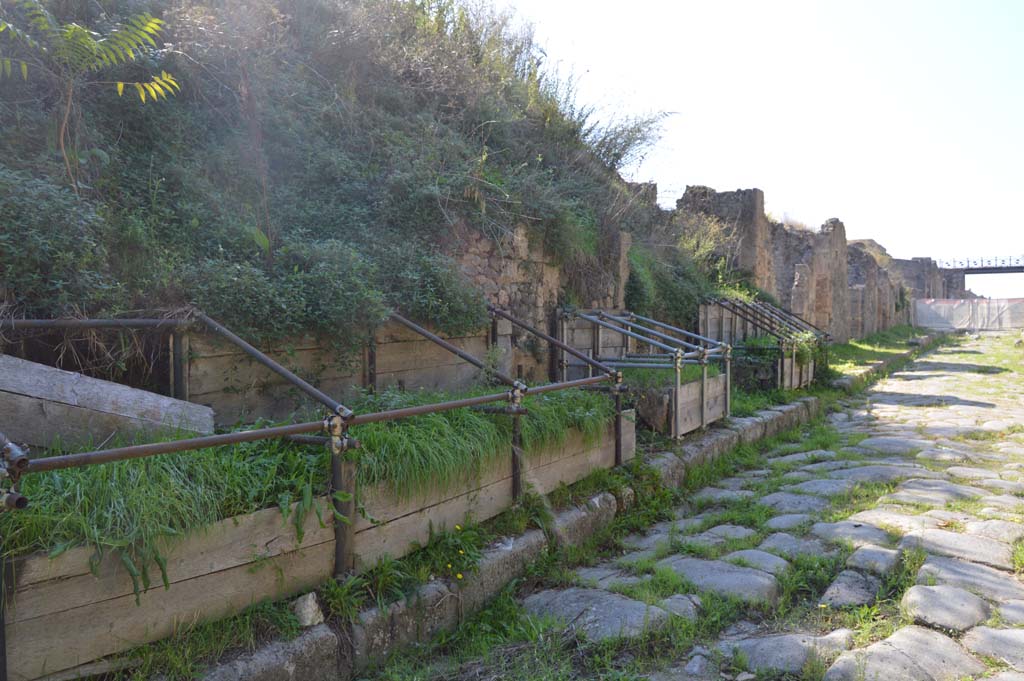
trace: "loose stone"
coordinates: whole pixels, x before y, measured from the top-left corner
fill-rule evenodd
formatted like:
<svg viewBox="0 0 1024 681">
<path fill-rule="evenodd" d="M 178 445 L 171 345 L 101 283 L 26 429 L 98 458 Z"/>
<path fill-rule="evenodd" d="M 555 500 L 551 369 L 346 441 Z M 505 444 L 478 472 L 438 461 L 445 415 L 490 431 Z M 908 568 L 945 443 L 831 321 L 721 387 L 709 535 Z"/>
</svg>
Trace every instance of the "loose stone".
<svg viewBox="0 0 1024 681">
<path fill-rule="evenodd" d="M 971 630 L 963 637 L 962 642 L 967 649 L 976 654 L 989 656 L 1005 662 L 1019 672 L 1024 672 L 1024 629 L 999 629 L 980 626 Z"/>
<path fill-rule="evenodd" d="M 820 603 L 837 608 L 853 606 L 868 605 L 875 601 L 880 584 L 878 578 L 853 570 L 844 570 L 837 577 L 821 597 Z"/>
<path fill-rule="evenodd" d="M 898 550 L 890 549 L 872 545 L 864 545 L 859 548 L 847 559 L 846 567 L 883 576 L 890 574 L 898 565 L 902 553 Z"/>
<path fill-rule="evenodd" d="M 861 650 L 844 652 L 826 672 L 824 681 L 856 681 L 860 680 L 889 681 L 950 681 L 983 673 L 985 665 L 970 655 L 955 641 L 937 632 L 919 626 L 908 626 L 902 628 L 886 639 Z"/>
<path fill-rule="evenodd" d="M 526 598 L 523 603 L 524 610 L 531 615 L 555 617 L 583 635 L 588 640 L 597 642 L 611 639 L 636 637 L 649 630 L 660 630 L 669 622 L 670 614 L 657 606 L 649 606 L 621 595 L 594 589 L 573 587 L 567 589 L 542 591 Z"/>
</svg>

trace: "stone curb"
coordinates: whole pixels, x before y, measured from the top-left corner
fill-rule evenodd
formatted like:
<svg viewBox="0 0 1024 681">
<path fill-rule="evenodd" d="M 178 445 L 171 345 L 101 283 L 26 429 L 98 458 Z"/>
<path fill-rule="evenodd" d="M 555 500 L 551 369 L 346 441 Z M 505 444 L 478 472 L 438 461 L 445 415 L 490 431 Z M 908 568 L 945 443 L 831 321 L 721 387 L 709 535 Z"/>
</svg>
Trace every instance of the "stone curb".
<svg viewBox="0 0 1024 681">
<path fill-rule="evenodd" d="M 427 642 L 438 633 L 455 628 L 461 621 L 479 611 L 511 581 L 524 575 L 529 564 L 539 558 L 552 542 L 541 530 L 531 530 L 485 551 L 476 571 L 457 585 L 438 579 L 421 586 L 406 600 L 363 611 L 351 626 L 337 634 L 325 625 L 314 626 L 292 641 L 271 643 L 232 661 L 215 666 L 202 677 L 206 681 L 281 681 L 285 680 L 346 681 L 401 648 Z M 682 446 L 678 455 L 666 451 L 649 456 L 645 462 L 658 470 L 665 484 L 676 488 L 683 484 L 688 466 L 710 461 L 731 451 L 737 444 L 754 442 L 810 421 L 820 413 L 821 405 L 817 397 L 803 397 L 789 404 L 760 411 L 752 417 L 729 419 Z M 629 506 L 635 495 L 628 489 L 618 499 L 606 491 L 590 499 L 583 507 L 566 510 L 555 516 L 551 531 L 555 544 L 580 545 L 610 523 L 621 509 Z"/>
<path fill-rule="evenodd" d="M 857 392 L 881 376 L 902 365 L 908 360 L 934 348 L 945 336 L 945 334 L 928 334 L 921 337 L 921 342 L 907 351 L 895 357 L 874 363 L 858 373 L 840 378 L 832 382 L 831 386 L 849 393 Z"/>
</svg>

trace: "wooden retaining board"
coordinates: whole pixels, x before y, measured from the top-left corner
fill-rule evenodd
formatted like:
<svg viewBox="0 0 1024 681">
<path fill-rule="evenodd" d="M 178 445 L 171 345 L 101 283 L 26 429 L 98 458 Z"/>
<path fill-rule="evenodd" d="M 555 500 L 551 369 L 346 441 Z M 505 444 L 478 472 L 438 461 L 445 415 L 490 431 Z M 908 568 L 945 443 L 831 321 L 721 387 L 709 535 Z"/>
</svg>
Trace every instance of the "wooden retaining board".
<svg viewBox="0 0 1024 681">
<path fill-rule="evenodd" d="M 320 409 L 318 405 L 275 373 L 255 361 L 236 347 L 216 337 L 195 335 L 189 338 L 188 400 L 213 407 L 219 426 L 257 417 L 283 419 L 297 412 Z M 403 326 L 387 322 L 374 335 L 375 359 L 374 385 L 378 388 L 395 387 L 436 390 L 464 388 L 476 382 L 480 372 L 476 367 Z M 267 355 L 330 395 L 343 401 L 358 389 L 369 386 L 371 378 L 368 354 L 365 349 L 354 357 L 340 358 L 331 351 L 327 341 L 313 336 L 304 336 L 261 348 Z M 488 352 L 488 334 L 482 332 L 460 337 L 441 337 L 483 360 Z M 511 366 L 511 325 L 499 322 L 498 346 L 502 349 L 499 367 L 508 373 Z"/>
<path fill-rule="evenodd" d="M 700 393 L 702 384 L 698 381 L 683 384 L 680 388 L 677 404 L 679 414 L 680 436 L 701 428 L 701 402 Z M 726 376 L 722 374 L 718 376 L 707 378 L 707 393 L 705 397 L 707 414 L 707 425 L 726 416 Z"/>
<path fill-rule="evenodd" d="M 208 434 L 213 432 L 214 418 L 210 408 L 95 378 L 6 355 L 0 355 L 0 427 L 12 441 L 46 449 L 58 442 L 64 447 L 98 445 L 116 435 L 130 440 L 138 436 L 149 438 L 180 433 Z"/>
<path fill-rule="evenodd" d="M 291 515 L 287 521 L 276 507 L 225 520 L 165 545 L 171 589 L 164 590 L 155 564 L 150 570 L 154 585 L 136 602 L 131 578 L 119 560 L 111 556 L 103 558 L 95 575 L 89 570 L 90 548 L 74 548 L 53 559 L 39 555 L 18 560 L 14 566 L 14 585 L 7 612 L 8 673 L 12 681 L 29 681 L 166 637 L 194 623 L 228 617 L 262 600 L 282 598 L 317 587 L 332 574 L 334 555 L 333 521 L 326 498 L 319 498 L 320 516 L 312 512 L 303 519 L 304 539 L 299 544 Z M 426 543 L 432 522 L 437 531 L 468 520 L 483 521 L 507 509 L 511 503 L 511 459 L 492 460 L 470 484 L 404 501 L 380 486 L 360 492 L 368 513 L 381 523 L 376 525 L 363 518 L 357 519 L 355 549 L 360 569 L 371 565 L 385 553 L 397 558 L 411 551 L 413 542 Z M 575 482 L 598 468 L 614 466 L 614 438 L 611 424 L 604 437 L 589 447 L 578 432 L 570 432 L 564 443 L 526 456 L 523 478 L 539 492 L 549 492 L 561 484 Z M 635 456 L 635 430 L 631 412 L 623 417 L 623 459 Z"/>
</svg>

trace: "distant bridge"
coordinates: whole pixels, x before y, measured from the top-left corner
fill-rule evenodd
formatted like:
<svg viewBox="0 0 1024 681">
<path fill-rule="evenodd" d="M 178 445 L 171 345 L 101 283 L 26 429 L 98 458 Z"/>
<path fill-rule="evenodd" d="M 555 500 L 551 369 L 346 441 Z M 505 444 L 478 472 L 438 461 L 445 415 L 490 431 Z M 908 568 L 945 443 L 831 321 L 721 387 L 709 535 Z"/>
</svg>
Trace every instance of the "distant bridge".
<svg viewBox="0 0 1024 681">
<path fill-rule="evenodd" d="M 1011 273 L 1024 273 L 1024 255 L 1019 256 L 1003 256 L 983 258 L 948 259 L 937 259 L 936 263 L 940 269 L 955 270 L 963 270 L 965 274 L 988 274 Z"/>
</svg>

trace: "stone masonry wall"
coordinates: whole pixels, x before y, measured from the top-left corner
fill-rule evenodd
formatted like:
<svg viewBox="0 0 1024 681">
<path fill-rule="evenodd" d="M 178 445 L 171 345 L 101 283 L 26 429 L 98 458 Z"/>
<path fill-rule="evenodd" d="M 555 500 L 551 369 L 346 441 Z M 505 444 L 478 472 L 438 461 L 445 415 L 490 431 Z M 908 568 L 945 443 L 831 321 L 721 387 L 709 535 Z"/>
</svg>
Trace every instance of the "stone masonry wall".
<svg viewBox="0 0 1024 681">
<path fill-rule="evenodd" d="M 860 337 L 909 321 L 909 300 L 914 298 L 967 297 L 962 273 L 941 271 L 931 259 L 900 260 L 889 257 L 883 248 L 873 241 L 847 243 L 844 223 L 833 217 L 816 231 L 774 222 L 765 215 L 763 191 L 754 189 L 719 192 L 705 186 L 690 186 L 677 202 L 677 210 L 697 211 L 716 216 L 734 230 L 733 267 L 747 274 L 753 283 L 774 296 L 781 305 L 830 333 L 837 342 L 844 342 L 851 337 Z"/>
<path fill-rule="evenodd" d="M 485 295 L 490 302 L 544 331 L 551 332 L 553 319 L 566 283 L 563 271 L 544 251 L 540 243 L 531 243 L 525 225 L 496 239 L 474 230 L 464 229 L 458 240 L 460 251 L 455 256 L 461 270 Z M 627 232 L 619 232 L 602 243 L 602 259 L 610 270 L 607 286 L 592 299 L 582 303 L 587 307 L 609 309 L 624 308 L 625 286 L 629 273 L 628 253 L 632 236 Z M 549 356 L 547 344 L 513 326 L 511 367 L 528 380 L 546 380 L 549 367 Z"/>
</svg>

